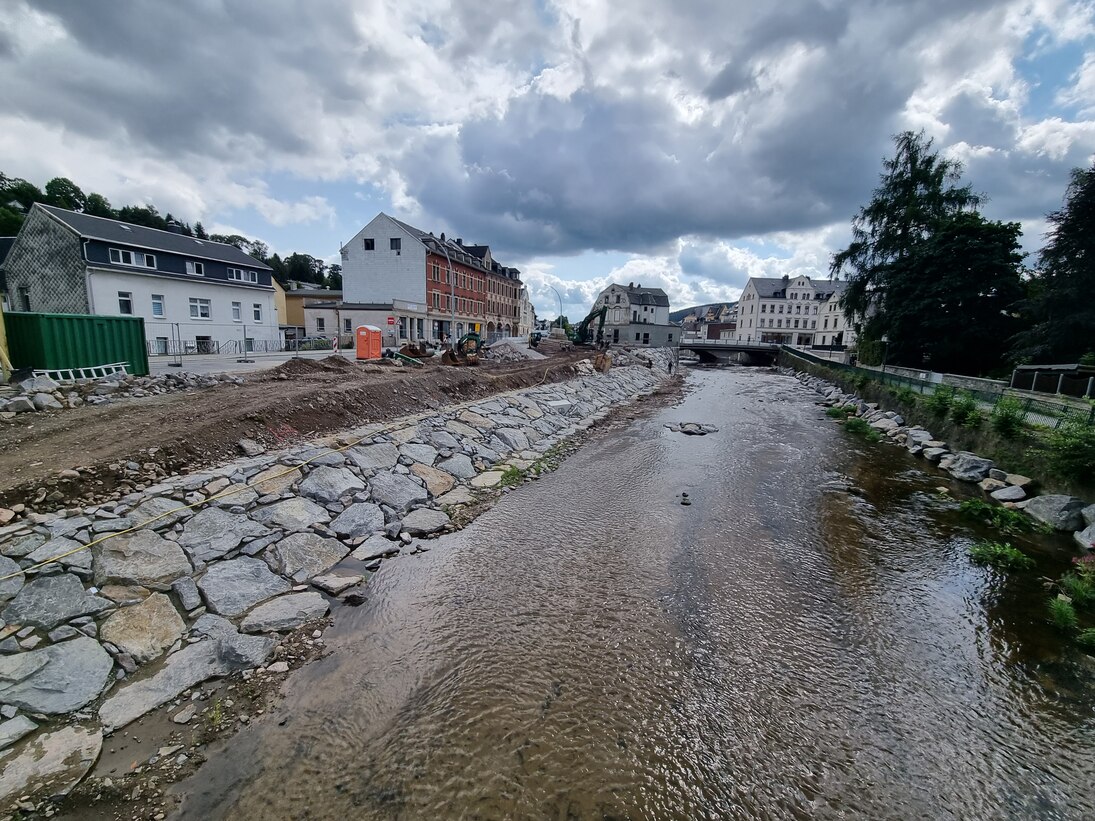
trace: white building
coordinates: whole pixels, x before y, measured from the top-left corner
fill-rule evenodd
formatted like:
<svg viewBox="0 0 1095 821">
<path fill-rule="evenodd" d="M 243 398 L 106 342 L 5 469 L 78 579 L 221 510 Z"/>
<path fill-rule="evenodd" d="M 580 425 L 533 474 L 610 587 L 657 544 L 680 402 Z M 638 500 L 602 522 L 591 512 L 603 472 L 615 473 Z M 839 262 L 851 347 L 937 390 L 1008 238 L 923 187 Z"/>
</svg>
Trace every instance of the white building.
<svg viewBox="0 0 1095 821">
<path fill-rule="evenodd" d="M 643 287 L 630 282 L 627 286 L 612 284 L 598 295 L 592 310 L 607 307 L 604 332 L 605 340 L 613 344 L 653 346 L 664 346 L 680 342 L 680 326 L 671 323 L 669 319 L 670 305 L 668 297 L 662 289 Z"/>
<path fill-rule="evenodd" d="M 738 303 L 735 341 L 773 343 L 800 346 L 848 346 L 855 340 L 849 338 L 854 332 L 839 305 L 839 299 L 847 284 L 840 281 L 813 281 L 804 274 L 793 278 L 750 278 Z"/>
<path fill-rule="evenodd" d="M 234 246 L 35 203 L 22 226 L 5 261 L 10 308 L 15 311 L 134 316 L 143 318 L 150 355 L 177 351 L 193 353 L 278 349 L 281 341 L 271 269 Z"/>
</svg>

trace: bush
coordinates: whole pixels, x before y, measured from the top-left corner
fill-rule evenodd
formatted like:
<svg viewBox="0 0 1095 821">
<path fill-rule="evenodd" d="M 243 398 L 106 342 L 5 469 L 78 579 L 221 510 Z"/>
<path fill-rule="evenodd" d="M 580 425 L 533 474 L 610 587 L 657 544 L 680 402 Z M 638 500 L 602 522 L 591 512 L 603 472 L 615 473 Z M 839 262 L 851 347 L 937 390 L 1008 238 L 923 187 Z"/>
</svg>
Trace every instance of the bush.
<svg viewBox="0 0 1095 821">
<path fill-rule="evenodd" d="M 956 424 L 963 427 L 974 428 L 978 427 L 984 419 L 976 399 L 970 392 L 964 392 L 953 397 L 950 406 L 951 415 Z"/>
<path fill-rule="evenodd" d="M 898 401 L 907 405 L 915 405 L 918 397 L 917 393 L 910 387 L 904 384 L 895 391 L 895 396 Z"/>
<path fill-rule="evenodd" d="M 1062 591 L 1071 598 L 1075 607 L 1086 608 L 1095 604 L 1095 576 L 1085 573 L 1068 573 L 1060 578 L 1059 585 Z"/>
<path fill-rule="evenodd" d="M 1022 404 L 1017 400 L 1011 397 L 1001 397 L 993 408 L 990 418 L 992 429 L 1007 439 L 1013 439 L 1022 431 L 1024 414 Z"/>
<path fill-rule="evenodd" d="M 1089 351 L 1081 356 L 1079 359 L 1079 364 L 1088 366 L 1095 365 L 1095 351 Z"/>
<path fill-rule="evenodd" d="M 1095 628 L 1086 628 L 1088 629 L 1081 630 L 1077 637 L 1077 642 L 1086 649 L 1091 650 L 1095 650 Z"/>
<path fill-rule="evenodd" d="M 873 442 L 880 440 L 881 436 L 879 432 L 873 428 L 863 419 L 859 417 L 850 417 L 844 424 L 844 428 L 851 433 Z"/>
<path fill-rule="evenodd" d="M 1075 609 L 1073 605 L 1070 601 L 1057 597 L 1053 597 L 1047 603 L 1050 621 L 1054 626 L 1063 631 L 1069 631 L 1075 629 L 1077 625 L 1077 617 Z"/>
<path fill-rule="evenodd" d="M 1003 507 L 977 499 L 962 501 L 959 507 L 960 512 L 968 518 L 978 519 L 1007 535 L 1032 532 L 1050 532 L 1050 527 L 1036 521 L 1021 511 Z"/>
<path fill-rule="evenodd" d="M 1078 420 L 1067 420 L 1055 430 L 1049 432 L 1047 439 L 1049 461 L 1054 470 L 1066 478 L 1083 481 L 1090 480 L 1095 473 L 1095 426 L 1089 426 Z"/>
<path fill-rule="evenodd" d="M 1009 543 L 983 542 L 971 546 L 970 551 L 970 558 L 975 564 L 984 565 L 1006 570 L 1018 570 L 1032 568 L 1035 564 L 1034 560 L 1024 554 Z"/>
<path fill-rule="evenodd" d="M 929 395 L 925 401 L 926 406 L 929 411 L 941 418 L 946 417 L 951 408 L 952 403 L 954 399 L 954 394 L 950 389 L 943 387 L 937 387 L 933 393 Z"/>
<path fill-rule="evenodd" d="M 857 391 L 863 391 L 866 386 L 870 383 L 870 379 L 866 374 L 858 373 L 852 377 L 852 383 Z"/>
<path fill-rule="evenodd" d="M 829 407 L 825 412 L 828 417 L 836 419 L 845 419 L 855 411 L 842 407 Z"/>
</svg>

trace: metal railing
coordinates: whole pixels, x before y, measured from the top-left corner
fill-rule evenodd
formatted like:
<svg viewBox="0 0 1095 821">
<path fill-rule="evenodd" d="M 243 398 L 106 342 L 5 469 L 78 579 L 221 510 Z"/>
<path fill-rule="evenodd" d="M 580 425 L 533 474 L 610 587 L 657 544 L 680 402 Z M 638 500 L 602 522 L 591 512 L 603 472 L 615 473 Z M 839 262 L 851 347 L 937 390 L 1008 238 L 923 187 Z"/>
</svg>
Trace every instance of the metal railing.
<svg viewBox="0 0 1095 821">
<path fill-rule="evenodd" d="M 962 388 L 914 378 L 909 376 L 855 366 L 822 358 L 788 346 L 783 346 L 782 353 L 814 366 L 825 368 L 842 373 L 855 380 L 860 378 L 899 388 L 906 387 L 921 395 L 933 394 L 941 390 L 952 397 L 972 396 L 981 408 L 991 414 L 1002 399 L 1018 403 L 1024 424 L 1055 428 L 1071 421 L 1095 427 L 1095 404 L 1039 397 L 1009 389 L 1001 391 L 980 390 L 973 388 Z"/>
</svg>

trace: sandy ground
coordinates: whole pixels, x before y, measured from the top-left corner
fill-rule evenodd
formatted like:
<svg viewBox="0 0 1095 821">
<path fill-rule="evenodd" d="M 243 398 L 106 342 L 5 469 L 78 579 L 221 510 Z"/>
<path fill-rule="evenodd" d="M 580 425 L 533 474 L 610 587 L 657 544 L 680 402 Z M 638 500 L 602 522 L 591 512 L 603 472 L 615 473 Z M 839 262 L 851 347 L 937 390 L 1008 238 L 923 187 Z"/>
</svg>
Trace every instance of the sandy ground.
<svg viewBox="0 0 1095 821">
<path fill-rule="evenodd" d="M 184 473 L 239 456 L 238 440 L 249 437 L 271 448 L 375 421 L 382 421 L 530 385 L 565 380 L 574 374 L 574 363 L 590 355 L 588 351 L 570 351 L 539 361 L 464 367 L 429 366 L 419 369 L 356 363 L 336 355 L 322 360 L 297 359 L 245 377 L 245 382 L 149 398 L 124 400 L 107 405 L 22 415 L 0 425 L 0 506 L 27 503 L 48 494 L 55 498 L 32 503 L 40 511 L 82 502 L 99 501 L 165 475 Z M 141 465 L 140 474 L 125 470 L 126 461 Z"/>
</svg>

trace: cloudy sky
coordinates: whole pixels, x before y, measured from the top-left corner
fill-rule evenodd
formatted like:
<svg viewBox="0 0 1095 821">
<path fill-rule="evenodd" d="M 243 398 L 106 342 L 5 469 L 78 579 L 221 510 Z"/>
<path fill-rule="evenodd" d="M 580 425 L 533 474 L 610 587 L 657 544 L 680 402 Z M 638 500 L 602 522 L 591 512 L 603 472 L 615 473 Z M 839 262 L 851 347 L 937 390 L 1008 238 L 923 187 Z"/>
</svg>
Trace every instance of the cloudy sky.
<svg viewBox="0 0 1095 821">
<path fill-rule="evenodd" d="M 873 189 L 894 132 L 921 128 L 966 165 L 966 179 L 988 196 L 990 217 L 1023 221 L 1028 251 L 1040 247 L 1044 213 L 1059 206 L 1070 167 L 1090 165 L 1095 147 L 1095 12 L 1090 4 L 1050 0 L 845 0 L 674 0 L 138 0 L 2 0 L 0 12 L 0 171 L 39 183 L 64 175 L 117 205 L 147 202 L 190 222 L 261 239 L 281 254 L 299 251 L 337 261 L 338 246 L 381 210 L 424 228 L 491 245 L 496 259 L 522 269 L 540 314 L 555 314 L 555 285 L 571 317 L 584 315 L 595 293 L 610 280 L 664 286 L 675 307 L 736 298 L 749 275 L 826 274 L 829 254 L 847 241 L 849 220 Z"/>
</svg>

